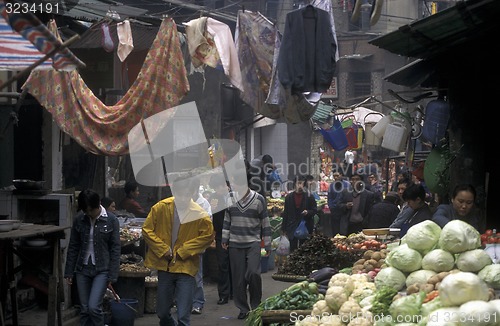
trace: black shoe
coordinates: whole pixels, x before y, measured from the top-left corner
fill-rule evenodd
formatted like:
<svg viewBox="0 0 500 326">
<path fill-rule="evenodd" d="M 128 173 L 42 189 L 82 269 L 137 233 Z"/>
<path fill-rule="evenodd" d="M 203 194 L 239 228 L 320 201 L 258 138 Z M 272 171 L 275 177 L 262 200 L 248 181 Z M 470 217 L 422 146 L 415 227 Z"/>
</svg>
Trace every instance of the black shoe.
<svg viewBox="0 0 500 326">
<path fill-rule="evenodd" d="M 237 318 L 241 320 L 242 319 L 246 319 L 249 313 L 247 312 L 240 312 Z"/>
<path fill-rule="evenodd" d="M 196 314 L 198 315 L 202 314 L 202 308 L 198 307 L 194 307 L 191 312 L 192 314 Z"/>
<path fill-rule="evenodd" d="M 218 300 L 217 303 L 219 305 L 223 305 L 228 303 L 228 299 L 226 298 L 224 299 L 222 298 Z"/>
</svg>

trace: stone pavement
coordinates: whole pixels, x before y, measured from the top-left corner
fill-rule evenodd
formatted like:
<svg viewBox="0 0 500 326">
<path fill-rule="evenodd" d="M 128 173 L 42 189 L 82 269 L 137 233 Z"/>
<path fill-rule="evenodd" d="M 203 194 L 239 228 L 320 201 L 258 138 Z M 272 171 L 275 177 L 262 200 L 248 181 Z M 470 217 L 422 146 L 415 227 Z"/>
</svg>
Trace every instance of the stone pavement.
<svg viewBox="0 0 500 326">
<path fill-rule="evenodd" d="M 191 326 L 243 325 L 244 321 L 236 319 L 239 311 L 231 300 L 225 305 L 217 305 L 218 296 L 216 283 L 206 277 L 204 286 L 206 302 L 201 315 L 192 315 L 191 322 Z M 33 326 L 46 325 L 47 315 L 47 311 L 39 308 L 34 308 L 19 314 L 19 326 Z M 263 300 L 278 293 L 292 284 L 292 283 L 283 282 L 272 279 L 272 275 L 277 270 L 271 270 L 262 274 L 263 284 Z M 135 319 L 134 326 L 147 326 L 158 325 L 159 321 L 156 314 L 146 314 Z M 77 310 L 68 309 L 62 314 L 67 316 L 63 320 L 63 326 L 79 326 L 78 319 Z M 6 325 L 12 325 L 12 320 L 7 320 Z"/>
</svg>

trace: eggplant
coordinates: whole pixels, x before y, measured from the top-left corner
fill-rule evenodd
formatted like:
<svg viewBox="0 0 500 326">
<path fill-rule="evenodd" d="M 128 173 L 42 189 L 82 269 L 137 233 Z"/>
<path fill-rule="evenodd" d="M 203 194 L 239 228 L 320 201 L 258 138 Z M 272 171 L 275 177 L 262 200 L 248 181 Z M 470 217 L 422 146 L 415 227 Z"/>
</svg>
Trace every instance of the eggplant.
<svg viewBox="0 0 500 326">
<path fill-rule="evenodd" d="M 338 270 L 334 268 L 330 267 L 324 267 L 309 274 L 308 278 L 312 281 L 318 283 L 320 283 L 325 280 L 330 280 L 332 276 L 339 272 L 338 271 Z"/>
</svg>

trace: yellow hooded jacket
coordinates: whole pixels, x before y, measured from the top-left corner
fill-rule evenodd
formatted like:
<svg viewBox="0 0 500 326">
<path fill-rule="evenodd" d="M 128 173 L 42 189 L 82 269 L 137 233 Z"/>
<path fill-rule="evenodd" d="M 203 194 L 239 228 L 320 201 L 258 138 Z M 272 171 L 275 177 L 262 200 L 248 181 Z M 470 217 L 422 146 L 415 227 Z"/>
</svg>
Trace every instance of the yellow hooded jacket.
<svg viewBox="0 0 500 326">
<path fill-rule="evenodd" d="M 142 233 L 148 248 L 145 259 L 145 266 L 153 269 L 175 273 L 185 273 L 194 277 L 199 269 L 199 255 L 205 251 L 210 245 L 214 238 L 214 231 L 211 219 L 207 212 L 192 200 L 185 220 L 191 221 L 180 225 L 177 239 L 172 249 L 171 246 L 172 230 L 174 214 L 174 196 L 160 201 L 152 207 L 145 221 L 142 229 Z M 165 256 L 170 250 L 176 259 L 169 262 Z"/>
</svg>

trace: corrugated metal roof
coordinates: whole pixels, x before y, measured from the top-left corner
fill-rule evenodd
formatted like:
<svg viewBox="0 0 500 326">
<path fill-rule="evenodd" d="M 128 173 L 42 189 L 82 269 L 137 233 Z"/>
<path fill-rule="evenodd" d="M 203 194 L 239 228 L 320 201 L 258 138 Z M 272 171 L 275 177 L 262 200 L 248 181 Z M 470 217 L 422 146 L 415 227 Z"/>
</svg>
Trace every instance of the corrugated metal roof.
<svg viewBox="0 0 500 326">
<path fill-rule="evenodd" d="M 140 16 L 145 14 L 149 11 L 138 7 L 128 6 L 117 2 L 111 1 L 87 0 L 82 1 L 78 1 L 67 10 L 63 12 L 63 16 L 66 16 L 85 21 L 99 21 L 107 16 L 108 11 L 115 12 L 123 19 L 130 17 Z M 63 0 L 59 0 L 59 2 L 64 2 Z"/>
<path fill-rule="evenodd" d="M 397 54 L 410 57 L 419 58 L 429 58 L 437 56 L 447 51 L 454 47 L 461 45 L 473 38 L 477 38 L 493 31 L 498 35 L 498 29 L 500 25 L 500 0 L 469 0 L 459 2 L 454 6 L 430 16 L 403 26 L 397 30 L 369 41 L 369 43 Z"/>
</svg>

